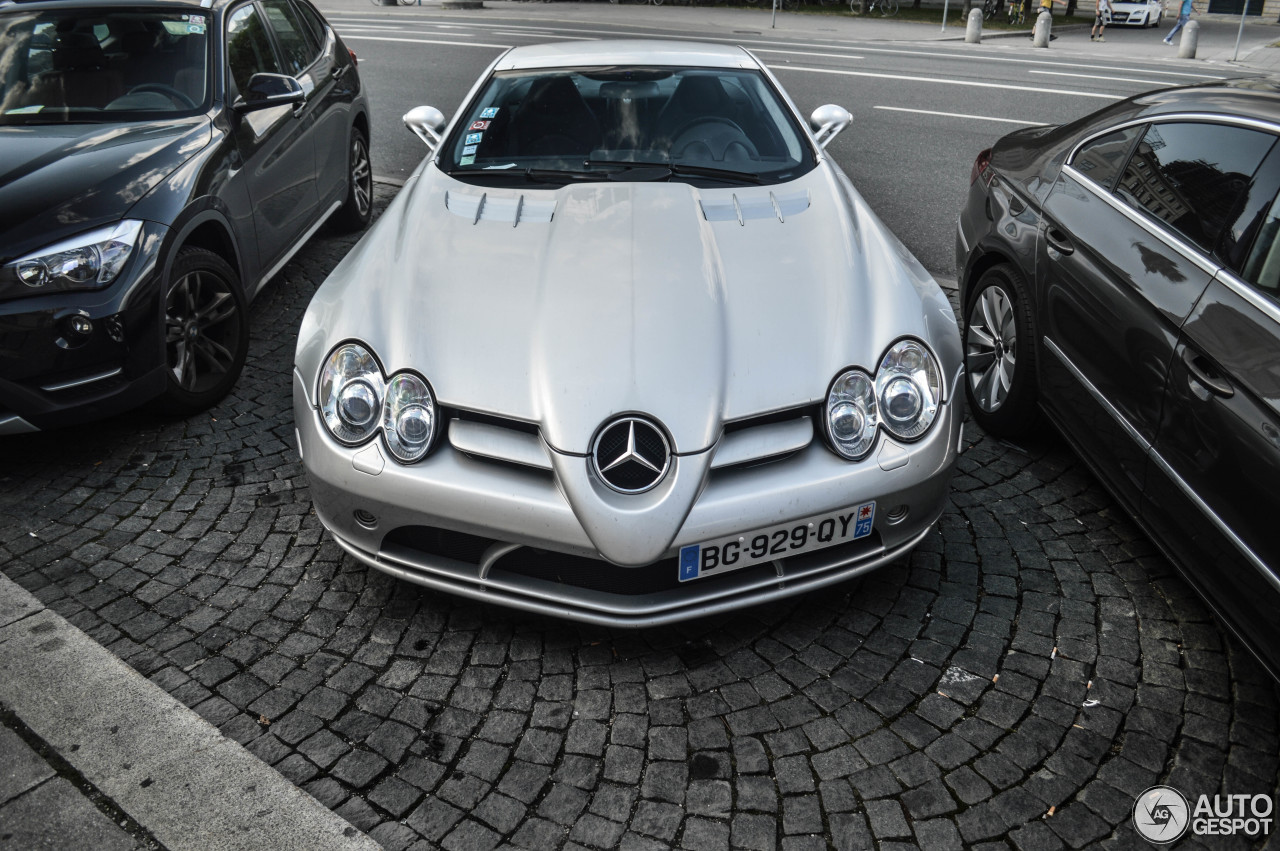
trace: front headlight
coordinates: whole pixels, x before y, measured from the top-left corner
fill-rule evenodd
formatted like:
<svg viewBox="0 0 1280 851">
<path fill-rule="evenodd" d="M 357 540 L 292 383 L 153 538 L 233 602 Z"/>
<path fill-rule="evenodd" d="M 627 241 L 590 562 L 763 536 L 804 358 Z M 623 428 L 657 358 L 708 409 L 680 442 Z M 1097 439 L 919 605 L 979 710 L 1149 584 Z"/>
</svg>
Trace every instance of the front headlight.
<svg viewBox="0 0 1280 851">
<path fill-rule="evenodd" d="M 6 277 L 25 285 L 26 289 L 9 287 L 9 295 L 34 295 L 49 291 L 98 288 L 110 283 L 118 277 L 136 245 L 142 226 L 141 221 L 125 220 L 115 224 L 86 233 L 15 260 L 5 266 Z"/>
<path fill-rule="evenodd" d="M 323 421 L 331 434 L 342 443 L 353 446 L 366 442 L 381 428 L 386 446 L 396 460 L 412 464 L 424 457 L 430 449 L 437 430 L 438 414 L 430 388 L 423 379 L 414 373 L 402 372 L 385 381 L 380 365 L 371 352 L 359 343 L 349 342 L 337 347 L 326 360 L 319 377 L 317 397 Z"/>
<path fill-rule="evenodd" d="M 422 379 L 411 373 L 400 373 L 391 379 L 387 389 L 382 426 L 388 449 L 396 458 L 407 463 L 416 461 L 425 455 L 431 445 L 435 430 L 436 416 L 434 400 L 428 387 Z"/>
<path fill-rule="evenodd" d="M 891 347 L 882 359 L 876 375 L 876 396 L 883 424 L 890 433 L 902 439 L 912 440 L 926 432 L 936 417 L 941 396 L 940 371 L 931 353 L 919 342 L 910 339 L 900 341 Z"/>
<path fill-rule="evenodd" d="M 334 350 L 321 371 L 317 396 L 324 421 L 331 434 L 342 443 L 355 444 L 363 442 L 374 434 L 378 426 L 384 388 L 380 367 L 371 353 L 359 344 L 347 343 Z"/>
<path fill-rule="evenodd" d="M 852 369 L 842 373 L 833 383 L 827 396 L 825 424 L 827 435 L 833 448 L 841 455 L 850 460 L 858 460 L 868 452 L 874 442 L 879 418 L 877 413 L 873 382 L 863 371 Z"/>
</svg>

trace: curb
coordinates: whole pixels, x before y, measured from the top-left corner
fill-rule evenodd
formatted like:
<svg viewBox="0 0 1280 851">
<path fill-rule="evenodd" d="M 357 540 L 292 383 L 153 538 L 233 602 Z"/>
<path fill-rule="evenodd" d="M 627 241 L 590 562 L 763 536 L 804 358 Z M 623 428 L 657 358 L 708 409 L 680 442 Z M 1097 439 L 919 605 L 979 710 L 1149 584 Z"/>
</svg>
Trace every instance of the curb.
<svg viewBox="0 0 1280 851">
<path fill-rule="evenodd" d="M 148 834 L 169 850 L 190 849 L 301 851 L 377 851 L 379 845 L 327 808 L 50 609 L 7 577 L 0 575 L 0 701 L 32 732 Z"/>
</svg>

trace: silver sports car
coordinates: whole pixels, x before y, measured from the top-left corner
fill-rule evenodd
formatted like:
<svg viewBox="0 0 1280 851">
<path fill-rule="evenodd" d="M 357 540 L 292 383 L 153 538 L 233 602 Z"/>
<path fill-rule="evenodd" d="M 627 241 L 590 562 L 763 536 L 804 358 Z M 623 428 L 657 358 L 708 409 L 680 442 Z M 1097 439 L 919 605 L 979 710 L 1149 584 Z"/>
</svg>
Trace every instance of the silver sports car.
<svg viewBox="0 0 1280 851">
<path fill-rule="evenodd" d="M 449 125 L 435 108 L 418 107 L 404 120 L 433 150 L 381 218 L 315 294 L 301 326 L 293 380 L 298 441 L 317 514 L 342 547 L 360 561 L 405 580 L 486 601 L 606 625 L 651 626 L 767 601 L 839 582 L 903 556 L 925 536 L 942 512 L 960 445 L 962 354 L 954 314 L 938 285 L 873 213 L 823 148 L 852 118 L 838 106 L 819 107 L 807 125 L 767 68 L 741 48 L 655 41 L 596 41 L 515 48 L 493 62 Z"/>
</svg>

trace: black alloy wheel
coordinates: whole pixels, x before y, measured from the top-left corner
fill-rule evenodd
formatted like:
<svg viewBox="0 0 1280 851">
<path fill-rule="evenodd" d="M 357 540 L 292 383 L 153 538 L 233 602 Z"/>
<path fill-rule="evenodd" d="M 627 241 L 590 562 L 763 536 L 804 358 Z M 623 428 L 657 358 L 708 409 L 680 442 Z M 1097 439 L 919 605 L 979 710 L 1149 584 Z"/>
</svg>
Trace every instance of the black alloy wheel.
<svg viewBox="0 0 1280 851">
<path fill-rule="evenodd" d="M 966 376 L 965 388 L 969 409 L 977 423 L 989 433 L 1009 437 L 1025 433 L 1035 421 L 1037 394 L 1035 370 L 1034 325 L 1030 300 L 1022 277 L 1011 265 L 997 265 L 983 273 L 971 290 L 965 312 L 963 332 Z"/>
<path fill-rule="evenodd" d="M 373 203 L 373 186 L 372 171 L 367 138 L 360 129 L 353 127 L 351 131 L 348 158 L 349 186 L 346 200 L 335 216 L 335 223 L 344 231 L 357 231 L 366 227 L 371 220 Z"/>
<path fill-rule="evenodd" d="M 243 367 L 248 350 L 249 328 L 245 299 L 236 273 L 222 257 L 204 249 L 187 246 L 179 252 L 172 266 L 164 302 L 165 361 L 168 386 L 160 403 L 172 413 L 186 415 L 207 409 L 222 399 L 234 385 Z"/>
</svg>

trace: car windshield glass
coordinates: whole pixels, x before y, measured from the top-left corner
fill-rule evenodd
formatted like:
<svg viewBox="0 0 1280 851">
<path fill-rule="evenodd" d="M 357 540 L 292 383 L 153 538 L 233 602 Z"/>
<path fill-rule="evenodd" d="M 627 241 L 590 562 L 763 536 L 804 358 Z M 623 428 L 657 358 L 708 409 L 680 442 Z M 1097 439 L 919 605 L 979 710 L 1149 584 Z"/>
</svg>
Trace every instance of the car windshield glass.
<svg viewBox="0 0 1280 851">
<path fill-rule="evenodd" d="M 573 70 L 559 69 L 495 74 L 467 107 L 442 150 L 439 166 L 462 181 L 496 184 L 529 182 L 566 184 L 586 180 L 643 181 L 682 181 L 707 186 L 777 183 L 795 178 L 815 165 L 812 149 L 782 98 L 758 71 L 737 69 L 613 68 Z"/>
<path fill-rule="evenodd" d="M 208 101 L 208 15 L 179 11 L 81 8 L 38 12 L 11 11 L 0 16 L 0 125 L 137 121 L 195 113 Z"/>
</svg>

